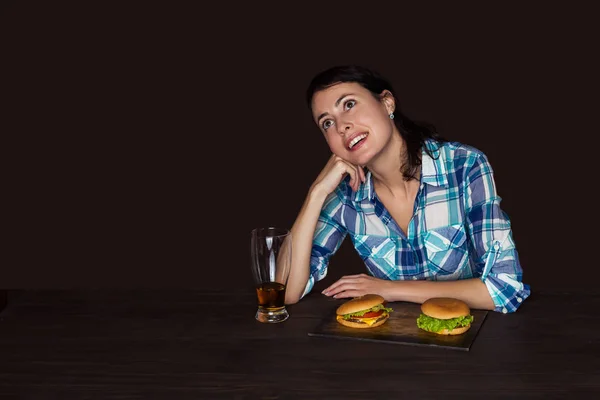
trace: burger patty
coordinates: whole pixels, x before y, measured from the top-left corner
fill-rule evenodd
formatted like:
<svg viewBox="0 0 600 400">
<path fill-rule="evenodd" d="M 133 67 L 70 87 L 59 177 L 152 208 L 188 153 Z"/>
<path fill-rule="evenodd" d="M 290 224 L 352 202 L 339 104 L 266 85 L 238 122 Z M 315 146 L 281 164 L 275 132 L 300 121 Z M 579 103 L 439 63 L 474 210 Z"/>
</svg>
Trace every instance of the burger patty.
<svg viewBox="0 0 600 400">
<path fill-rule="evenodd" d="M 364 323 L 361 319 L 353 318 L 349 318 L 351 319 L 346 319 L 346 321 L 347 321 L 358 323 Z M 376 323 L 386 318 L 388 316 L 384 314 L 385 315 L 380 316 L 375 322 Z"/>
</svg>

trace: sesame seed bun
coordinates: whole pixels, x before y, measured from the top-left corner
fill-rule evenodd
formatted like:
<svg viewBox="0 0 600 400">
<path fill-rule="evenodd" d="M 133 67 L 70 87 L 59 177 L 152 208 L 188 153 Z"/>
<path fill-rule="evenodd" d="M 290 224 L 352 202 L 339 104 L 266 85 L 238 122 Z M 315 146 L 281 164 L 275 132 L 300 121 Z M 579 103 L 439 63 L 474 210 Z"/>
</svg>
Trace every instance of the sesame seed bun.
<svg viewBox="0 0 600 400">
<path fill-rule="evenodd" d="M 341 315 L 358 312 L 364 310 L 366 310 L 384 302 L 384 298 L 382 296 L 374 294 L 367 294 L 348 301 L 337 308 L 336 313 L 337 315 Z"/>
</svg>

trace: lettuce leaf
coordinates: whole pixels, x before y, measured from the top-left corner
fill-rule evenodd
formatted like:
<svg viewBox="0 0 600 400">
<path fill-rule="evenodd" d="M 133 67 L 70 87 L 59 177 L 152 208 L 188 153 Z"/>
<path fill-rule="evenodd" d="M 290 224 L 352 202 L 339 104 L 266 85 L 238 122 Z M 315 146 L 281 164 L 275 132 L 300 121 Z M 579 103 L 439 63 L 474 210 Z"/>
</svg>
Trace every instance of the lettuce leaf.
<svg viewBox="0 0 600 400">
<path fill-rule="evenodd" d="M 417 326 L 420 328 L 430 332 L 438 332 L 444 329 L 452 330 L 457 327 L 461 327 L 469 325 L 473 320 L 473 315 L 465 316 L 444 320 L 434 318 L 421 314 L 417 320 Z"/>
<path fill-rule="evenodd" d="M 371 308 L 354 313 L 344 314 L 343 317 L 345 319 L 349 319 L 353 317 L 361 317 L 367 313 L 370 312 L 376 312 L 380 310 L 382 310 L 388 312 L 388 313 L 394 311 L 392 310 L 394 309 L 385 307 L 383 304 L 379 304 Z"/>
</svg>

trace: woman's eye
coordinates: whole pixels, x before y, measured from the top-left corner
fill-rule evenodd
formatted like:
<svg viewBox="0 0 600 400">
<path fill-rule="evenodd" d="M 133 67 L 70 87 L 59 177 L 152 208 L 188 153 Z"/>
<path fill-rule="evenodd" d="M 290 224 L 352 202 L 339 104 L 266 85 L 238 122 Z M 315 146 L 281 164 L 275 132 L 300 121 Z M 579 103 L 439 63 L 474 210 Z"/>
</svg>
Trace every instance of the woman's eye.
<svg viewBox="0 0 600 400">
<path fill-rule="evenodd" d="M 345 104 L 345 109 L 349 109 L 354 107 L 356 102 L 353 100 L 348 100 Z"/>
<path fill-rule="evenodd" d="M 326 130 L 333 124 L 331 120 L 327 120 L 323 122 L 322 126 L 324 130 Z"/>
</svg>

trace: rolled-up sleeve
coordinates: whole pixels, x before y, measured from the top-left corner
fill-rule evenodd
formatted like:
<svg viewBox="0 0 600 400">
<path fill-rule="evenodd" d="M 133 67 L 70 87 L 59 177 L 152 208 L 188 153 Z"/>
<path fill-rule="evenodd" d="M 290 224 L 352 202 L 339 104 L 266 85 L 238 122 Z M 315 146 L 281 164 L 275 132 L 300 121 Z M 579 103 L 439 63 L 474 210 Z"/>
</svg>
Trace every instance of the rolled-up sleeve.
<svg viewBox="0 0 600 400">
<path fill-rule="evenodd" d="M 341 223 L 341 217 L 343 213 L 344 205 L 334 191 L 326 200 L 320 214 L 314 234 L 310 260 L 310 272 L 307 284 L 301 298 L 308 294 L 313 288 L 315 283 L 326 277 L 330 257 L 336 253 L 347 234 L 347 230 Z"/>
<path fill-rule="evenodd" d="M 530 294 L 530 287 L 522 282 L 523 271 L 519 260 L 518 253 L 512 235 L 510 220 L 508 216 L 500 207 L 501 198 L 497 194 L 492 169 L 485 155 L 480 154 L 473 165 L 468 171 L 465 181 L 467 185 L 466 217 L 472 243 L 476 254 L 474 258 L 477 274 L 486 286 L 495 306 L 495 311 L 507 313 L 516 311 L 521 304 Z"/>
</svg>

